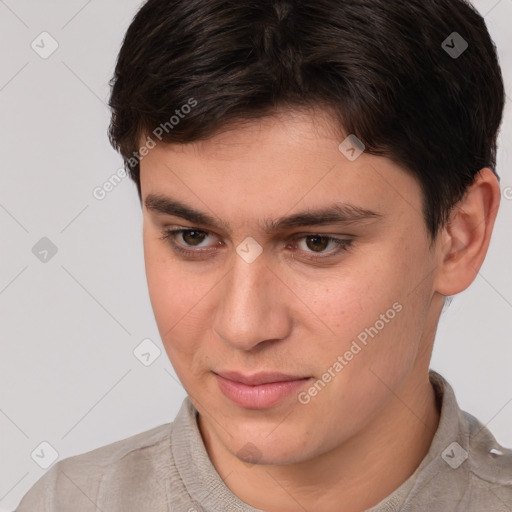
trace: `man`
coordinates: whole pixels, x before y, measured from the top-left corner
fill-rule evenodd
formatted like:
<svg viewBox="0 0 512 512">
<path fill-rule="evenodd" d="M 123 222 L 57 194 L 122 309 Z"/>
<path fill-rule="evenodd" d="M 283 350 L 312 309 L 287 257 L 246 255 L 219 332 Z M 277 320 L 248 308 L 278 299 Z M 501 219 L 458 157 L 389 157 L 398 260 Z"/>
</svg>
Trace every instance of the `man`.
<svg viewBox="0 0 512 512">
<path fill-rule="evenodd" d="M 149 0 L 134 18 L 121 48 L 112 84 L 110 141 L 121 153 L 138 188 L 144 219 L 143 241 L 150 298 L 165 349 L 188 395 L 174 422 L 57 463 L 25 496 L 17 511 L 268 511 L 272 512 L 503 511 L 512 511 L 512 452 L 499 445 L 485 425 L 459 408 L 448 381 L 428 369 L 437 325 L 446 298 L 469 287 L 486 255 L 501 195 L 495 170 L 496 140 L 504 105 L 503 83 L 496 52 L 481 16 L 467 3 L 457 0 L 390 2 L 386 0 L 267 0 L 259 2 L 215 0 Z"/>
</svg>

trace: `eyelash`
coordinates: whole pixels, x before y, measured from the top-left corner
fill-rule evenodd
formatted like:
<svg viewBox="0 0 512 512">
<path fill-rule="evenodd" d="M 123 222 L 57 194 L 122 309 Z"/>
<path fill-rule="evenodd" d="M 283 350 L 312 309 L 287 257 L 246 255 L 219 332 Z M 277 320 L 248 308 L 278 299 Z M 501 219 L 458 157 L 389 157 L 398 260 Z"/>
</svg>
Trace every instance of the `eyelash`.
<svg viewBox="0 0 512 512">
<path fill-rule="evenodd" d="M 203 253 L 212 252 L 208 249 L 192 250 L 185 249 L 174 242 L 175 239 L 181 234 L 188 232 L 197 232 L 209 235 L 207 231 L 191 228 L 168 229 L 167 228 L 162 231 L 162 236 L 158 239 L 166 241 L 169 243 L 174 251 L 188 257 L 196 258 Z M 306 259 L 313 261 L 320 261 L 348 251 L 351 247 L 353 240 L 351 239 L 341 239 L 318 233 L 312 233 L 308 234 L 302 234 L 293 238 L 293 241 L 316 236 L 337 244 L 337 248 L 326 253 L 328 255 L 320 256 L 306 256 Z"/>
</svg>

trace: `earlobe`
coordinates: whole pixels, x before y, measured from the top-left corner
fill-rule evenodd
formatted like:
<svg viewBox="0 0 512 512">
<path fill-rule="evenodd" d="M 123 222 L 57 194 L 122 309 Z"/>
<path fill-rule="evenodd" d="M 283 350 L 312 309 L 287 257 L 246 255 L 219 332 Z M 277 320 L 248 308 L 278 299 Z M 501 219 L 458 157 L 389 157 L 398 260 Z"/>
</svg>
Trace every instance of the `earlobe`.
<svg viewBox="0 0 512 512">
<path fill-rule="evenodd" d="M 467 288 L 474 280 L 483 262 L 488 249 L 492 232 L 500 202 L 500 189 L 497 177 L 489 168 L 483 168 L 477 175 L 474 182 L 468 189 L 463 198 L 453 207 L 448 221 L 439 239 L 441 245 L 440 249 L 439 270 L 435 283 L 436 291 L 447 296 L 459 293 Z"/>
</svg>

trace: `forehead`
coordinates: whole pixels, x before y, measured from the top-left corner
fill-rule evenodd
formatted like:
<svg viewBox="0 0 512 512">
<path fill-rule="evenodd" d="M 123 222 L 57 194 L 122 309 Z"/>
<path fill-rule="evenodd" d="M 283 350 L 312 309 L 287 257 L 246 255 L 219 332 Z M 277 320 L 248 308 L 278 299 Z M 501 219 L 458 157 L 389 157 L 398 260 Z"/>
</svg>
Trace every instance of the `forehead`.
<svg viewBox="0 0 512 512">
<path fill-rule="evenodd" d="M 291 112 L 265 118 L 233 124 L 207 139 L 186 144 L 172 144 L 158 143 L 141 162 L 141 184 L 143 199 L 150 195 L 167 196 L 200 210 L 214 211 L 217 217 L 241 218 L 242 214 L 264 218 L 280 217 L 285 212 L 302 211 L 336 203 L 348 205 L 353 208 L 384 215 L 409 210 L 421 213 L 421 197 L 419 185 L 413 176 L 395 163 L 385 158 L 364 153 L 352 160 L 339 148 L 345 134 L 338 135 L 338 128 L 331 116 L 314 113 Z"/>
</svg>

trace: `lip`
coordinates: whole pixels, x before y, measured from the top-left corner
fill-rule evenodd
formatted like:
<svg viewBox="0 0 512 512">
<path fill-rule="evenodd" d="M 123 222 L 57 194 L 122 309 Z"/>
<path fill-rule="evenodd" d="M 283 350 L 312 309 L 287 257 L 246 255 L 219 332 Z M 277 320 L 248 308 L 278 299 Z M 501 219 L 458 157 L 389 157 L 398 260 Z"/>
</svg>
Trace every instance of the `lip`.
<svg viewBox="0 0 512 512">
<path fill-rule="evenodd" d="M 254 409 L 263 409 L 271 407 L 303 386 L 311 377 L 306 377 L 292 376 L 279 373 L 261 373 L 250 376 L 245 376 L 236 372 L 222 372 L 222 374 L 215 373 L 216 380 L 221 391 L 224 395 L 237 405 L 245 408 Z"/>
<path fill-rule="evenodd" d="M 277 372 L 262 372 L 248 376 L 238 372 L 232 371 L 223 371 L 221 372 L 213 372 L 225 379 L 251 386 L 271 383 L 286 382 L 304 379 L 309 377 L 289 375 Z"/>
</svg>

